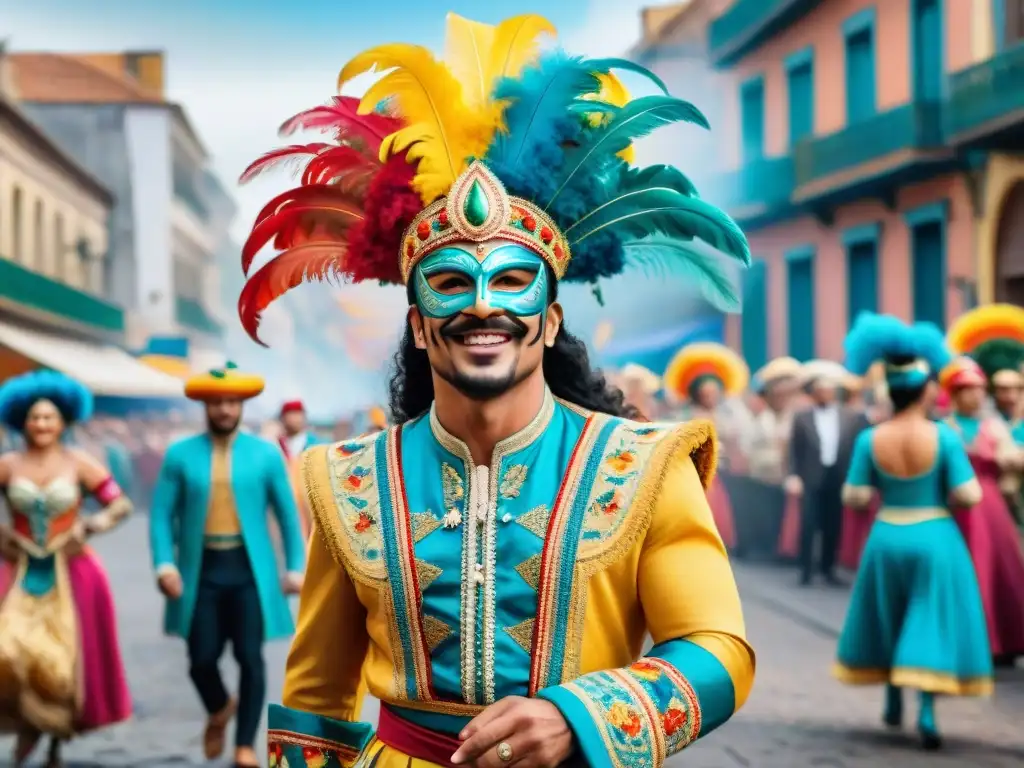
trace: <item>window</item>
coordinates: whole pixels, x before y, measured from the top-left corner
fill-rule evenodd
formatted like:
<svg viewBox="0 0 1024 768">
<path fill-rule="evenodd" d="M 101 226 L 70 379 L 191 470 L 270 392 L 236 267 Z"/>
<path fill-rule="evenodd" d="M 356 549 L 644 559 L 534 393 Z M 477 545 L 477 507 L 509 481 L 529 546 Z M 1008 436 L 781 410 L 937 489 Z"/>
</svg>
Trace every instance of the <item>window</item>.
<svg viewBox="0 0 1024 768">
<path fill-rule="evenodd" d="M 741 344 L 743 356 L 751 370 L 757 370 L 768 362 L 768 299 L 767 266 L 763 260 L 754 260 L 744 273 L 743 282 L 743 301 L 741 319 Z"/>
<path fill-rule="evenodd" d="M 745 163 L 760 159 L 764 154 L 764 124 L 765 120 L 764 89 L 763 79 L 759 77 L 745 83 L 741 87 L 741 103 L 742 147 L 743 159 Z"/>
<path fill-rule="evenodd" d="M 853 228 L 842 235 L 847 257 L 847 284 L 848 322 L 850 327 L 861 312 L 876 312 L 878 305 L 878 254 L 880 234 L 880 226 L 876 223 Z"/>
<path fill-rule="evenodd" d="M 929 321 L 944 329 L 946 318 L 946 223 L 947 201 L 941 201 L 907 212 L 904 217 L 910 231 L 911 249 L 911 282 L 913 317 L 914 321 Z"/>
<path fill-rule="evenodd" d="M 789 103 L 789 139 L 791 147 L 804 138 L 813 135 L 814 125 L 814 90 L 812 49 L 807 49 L 790 57 L 786 62 Z"/>
<path fill-rule="evenodd" d="M 912 73 L 915 99 L 919 101 L 937 101 L 941 98 L 944 73 L 942 8 L 940 0 L 914 0 L 912 27 L 913 56 L 911 60 L 913 68 Z"/>
<path fill-rule="evenodd" d="M 813 359 L 815 355 L 815 329 L 814 248 L 804 247 L 786 253 L 787 280 L 788 346 L 788 354 L 802 362 Z"/>
<path fill-rule="evenodd" d="M 37 199 L 34 206 L 33 229 L 33 243 L 34 269 L 45 273 L 45 264 L 46 256 L 45 239 L 44 216 L 43 203 L 41 199 Z"/>
<path fill-rule="evenodd" d="M 1010 47 L 1024 39 L 1024 0 L 994 0 L 995 7 L 995 17 L 997 25 L 997 46 L 1004 47 Z M 1001 26 L 1002 34 L 998 34 Z"/>
<path fill-rule="evenodd" d="M 59 212 L 55 214 L 54 223 L 53 258 L 53 272 L 59 279 L 66 280 L 67 267 L 66 263 L 67 253 L 67 245 L 65 241 L 64 224 L 63 215 Z"/>
<path fill-rule="evenodd" d="M 874 18 L 874 8 L 872 7 L 853 15 L 844 25 L 846 64 L 846 89 L 847 123 L 852 125 L 872 117 L 876 112 L 876 88 Z"/>
<path fill-rule="evenodd" d="M 11 212 L 12 220 L 12 235 L 11 246 L 12 252 L 10 255 L 15 262 L 22 262 L 25 257 L 23 250 L 23 197 L 21 189 L 15 185 L 12 194 Z"/>
</svg>

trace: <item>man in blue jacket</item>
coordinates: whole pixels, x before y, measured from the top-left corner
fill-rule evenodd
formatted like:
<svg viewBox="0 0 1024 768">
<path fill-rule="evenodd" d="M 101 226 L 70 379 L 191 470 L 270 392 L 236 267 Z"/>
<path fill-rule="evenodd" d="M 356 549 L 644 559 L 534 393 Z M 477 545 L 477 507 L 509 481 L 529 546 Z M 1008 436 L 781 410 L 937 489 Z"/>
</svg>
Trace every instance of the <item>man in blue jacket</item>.
<svg viewBox="0 0 1024 768">
<path fill-rule="evenodd" d="M 217 759 L 224 750 L 226 725 L 237 713 L 235 766 L 259 766 L 254 746 L 265 699 L 266 679 L 263 651 L 264 641 L 290 637 L 295 630 L 286 595 L 298 593 L 302 583 L 304 549 L 298 513 L 283 459 L 277 445 L 239 431 L 243 402 L 263 392 L 262 378 L 241 373 L 230 363 L 223 369 L 196 376 L 186 382 L 185 395 L 205 403 L 208 431 L 173 443 L 167 451 L 154 493 L 150 519 L 150 535 L 153 563 L 160 591 L 166 596 L 165 632 L 186 639 L 190 661 L 190 675 L 209 717 L 203 739 L 206 759 Z M 237 700 L 228 694 L 217 665 L 229 642 L 240 669 L 240 688 Z M 266 511 L 270 507 L 282 533 L 286 570 L 280 578 Z"/>
</svg>

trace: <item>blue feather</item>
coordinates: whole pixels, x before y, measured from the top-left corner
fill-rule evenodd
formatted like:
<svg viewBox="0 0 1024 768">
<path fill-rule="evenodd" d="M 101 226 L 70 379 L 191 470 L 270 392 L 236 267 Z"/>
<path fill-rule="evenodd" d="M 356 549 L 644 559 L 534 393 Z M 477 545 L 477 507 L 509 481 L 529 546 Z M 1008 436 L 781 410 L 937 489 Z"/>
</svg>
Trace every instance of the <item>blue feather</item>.
<svg viewBox="0 0 1024 768">
<path fill-rule="evenodd" d="M 669 92 L 665 83 L 652 71 L 630 60 L 615 57 L 609 58 L 593 59 L 586 62 L 591 71 L 607 74 L 615 70 L 627 71 L 645 78 L 654 83 L 666 96 Z"/>
<path fill-rule="evenodd" d="M 684 240 L 699 239 L 747 265 L 750 261 L 749 245 L 741 230 L 731 218 L 719 209 L 697 198 L 688 197 L 668 187 L 649 187 L 625 192 L 591 211 L 564 231 L 573 246 L 600 231 L 610 229 L 624 241 L 641 238 L 648 234 L 657 233 Z"/>
<path fill-rule="evenodd" d="M 579 146 L 566 152 L 565 164 L 561 171 L 561 181 L 557 190 L 544 207 L 548 211 L 564 189 L 576 178 L 586 174 L 585 178 L 602 169 L 618 154 L 630 146 L 635 140 L 646 136 L 659 127 L 676 122 L 691 122 L 707 127 L 706 119 L 693 105 L 682 100 L 666 96 L 649 96 L 636 99 L 618 110 L 610 120 L 588 132 L 588 140 Z"/>
<path fill-rule="evenodd" d="M 864 375 L 875 362 L 889 358 L 917 358 L 925 360 L 933 372 L 938 372 L 953 359 L 941 331 L 931 323 L 916 323 L 913 327 L 894 316 L 863 312 L 857 318 L 844 343 L 846 355 L 846 367 L 856 375 Z"/>
<path fill-rule="evenodd" d="M 655 276 L 680 276 L 694 281 L 707 301 L 722 312 L 736 312 L 740 306 L 740 298 L 733 278 L 726 269 L 720 256 L 713 252 L 703 252 L 693 243 L 661 235 L 653 235 L 646 238 L 626 243 L 623 247 L 625 252 L 627 266 L 635 267 Z"/>
</svg>

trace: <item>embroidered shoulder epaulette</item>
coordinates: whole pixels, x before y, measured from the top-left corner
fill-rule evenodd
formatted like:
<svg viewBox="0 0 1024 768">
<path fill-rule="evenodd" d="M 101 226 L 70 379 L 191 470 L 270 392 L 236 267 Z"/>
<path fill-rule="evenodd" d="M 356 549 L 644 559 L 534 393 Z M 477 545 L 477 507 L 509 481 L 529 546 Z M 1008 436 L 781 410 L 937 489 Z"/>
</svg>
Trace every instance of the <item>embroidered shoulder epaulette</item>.
<svg viewBox="0 0 1024 768">
<path fill-rule="evenodd" d="M 345 567 L 353 578 L 360 581 L 378 582 L 386 578 L 380 517 L 381 508 L 378 469 L 382 455 L 386 463 L 386 447 L 390 432 L 400 427 L 393 427 L 386 431 L 327 445 L 313 446 L 302 455 L 302 477 L 312 515 L 334 559 Z"/>
<path fill-rule="evenodd" d="M 704 419 L 678 423 L 650 423 L 606 417 L 607 439 L 603 441 L 601 459 L 590 491 L 580 537 L 577 562 L 592 561 L 603 564 L 614 562 L 646 533 L 665 477 L 672 462 L 686 454 L 692 459 L 703 486 L 707 488 L 714 477 L 717 448 L 713 423 Z"/>
</svg>

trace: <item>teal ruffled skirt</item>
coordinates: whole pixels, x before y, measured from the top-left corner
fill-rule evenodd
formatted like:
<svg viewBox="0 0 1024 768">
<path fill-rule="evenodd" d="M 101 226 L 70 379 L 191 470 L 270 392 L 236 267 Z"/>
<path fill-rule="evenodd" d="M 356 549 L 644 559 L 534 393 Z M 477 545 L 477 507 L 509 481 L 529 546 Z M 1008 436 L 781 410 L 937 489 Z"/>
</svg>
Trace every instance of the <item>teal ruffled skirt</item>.
<svg viewBox="0 0 1024 768">
<path fill-rule="evenodd" d="M 948 695 L 988 695 L 992 689 L 992 663 L 982 600 L 971 556 L 953 517 L 943 516 L 918 522 L 896 523 L 877 520 L 868 536 L 839 643 L 834 675 L 849 684 L 888 684 Z"/>
</svg>

